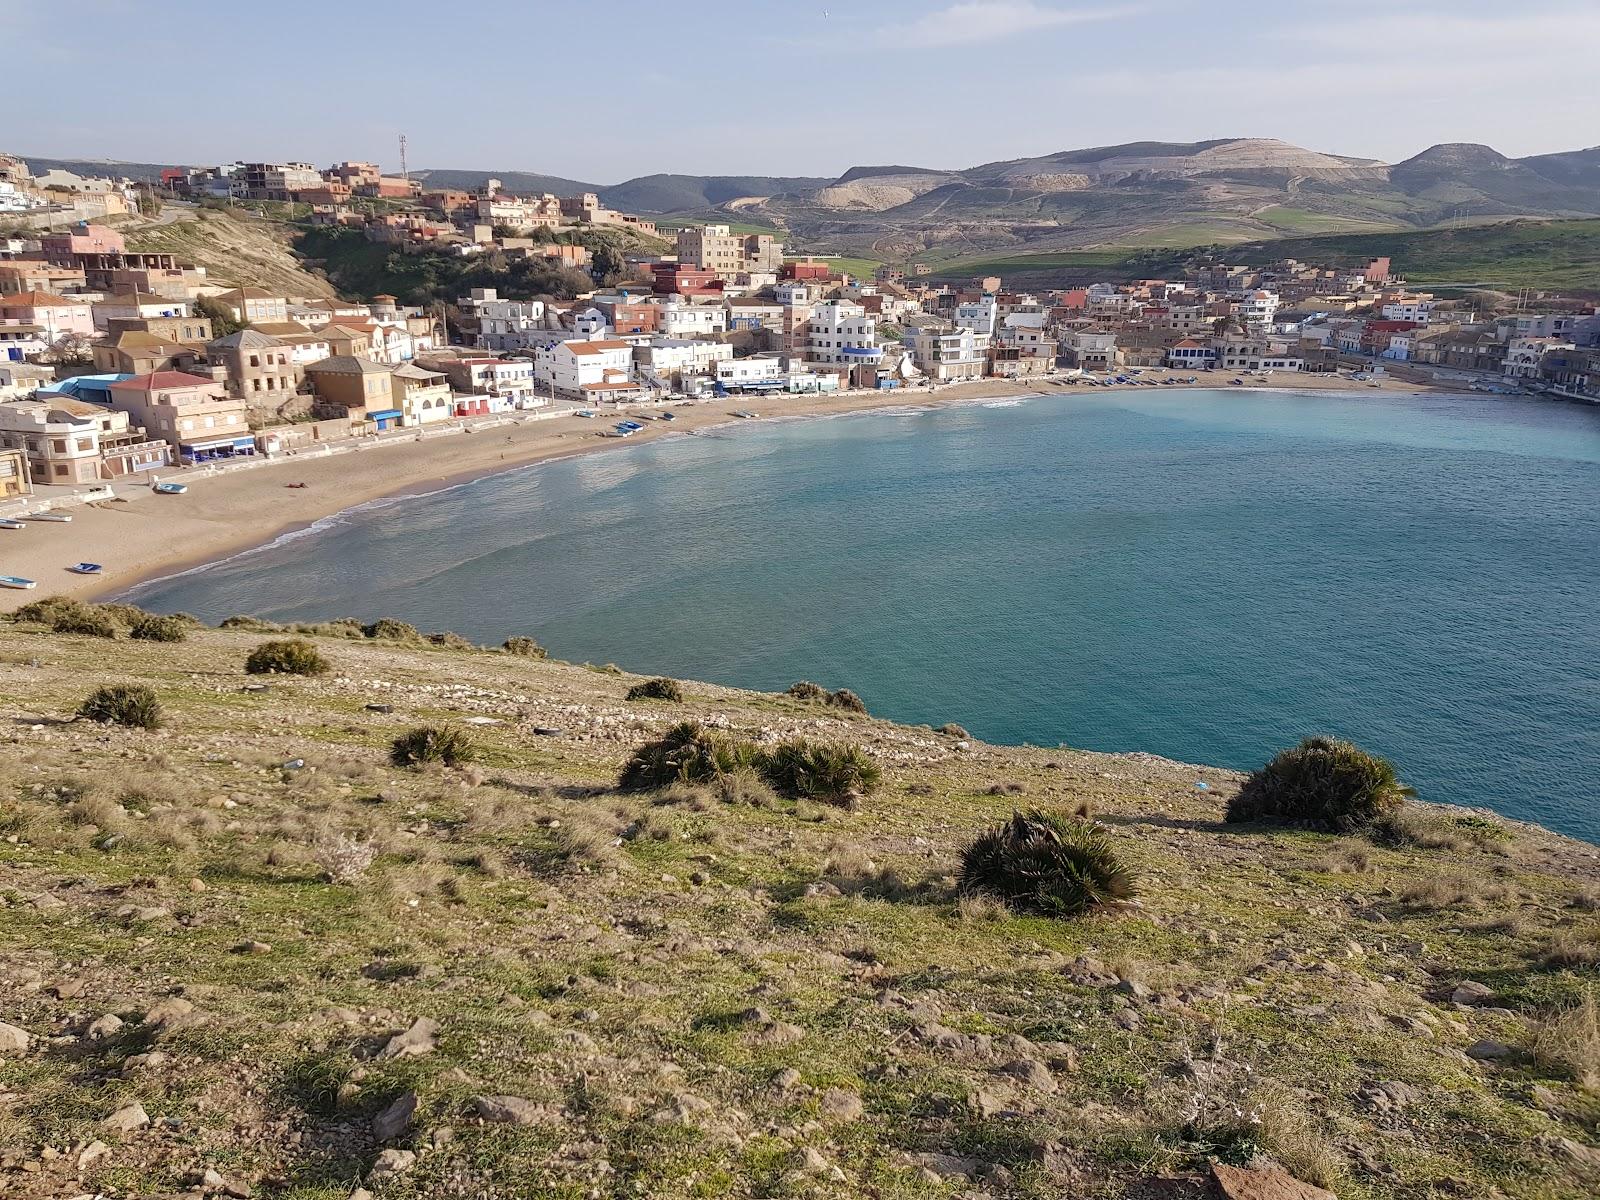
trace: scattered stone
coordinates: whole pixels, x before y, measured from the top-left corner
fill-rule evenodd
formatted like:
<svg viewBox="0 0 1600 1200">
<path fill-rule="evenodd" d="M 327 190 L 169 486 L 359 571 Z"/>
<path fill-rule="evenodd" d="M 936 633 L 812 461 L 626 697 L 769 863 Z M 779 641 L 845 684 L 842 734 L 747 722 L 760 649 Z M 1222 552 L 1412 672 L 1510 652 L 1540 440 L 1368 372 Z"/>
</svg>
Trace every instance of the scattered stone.
<svg viewBox="0 0 1600 1200">
<path fill-rule="evenodd" d="M 1480 1006 L 1488 1004 L 1494 997 L 1493 990 L 1481 983 L 1469 980 L 1462 983 L 1455 988 L 1451 995 L 1452 1002 L 1459 1005 Z"/>
<path fill-rule="evenodd" d="M 86 986 L 82 979 L 69 979 L 56 984 L 50 989 L 51 994 L 61 1000 L 73 999 L 80 995 Z"/>
<path fill-rule="evenodd" d="M 107 1040 L 113 1037 L 121 1031 L 124 1023 L 115 1014 L 107 1013 L 95 1019 L 86 1029 L 86 1036 L 92 1042 L 98 1042 Z"/>
<path fill-rule="evenodd" d="M 271 952 L 272 947 L 269 943 L 253 940 L 247 940 L 233 947 L 235 953 L 247 955 L 263 955 Z"/>
<path fill-rule="evenodd" d="M 1569 1162 L 1590 1167 L 1600 1166 L 1600 1150 L 1583 1144 L 1562 1136 L 1546 1134 L 1535 1138 L 1535 1145 L 1546 1153 Z"/>
<path fill-rule="evenodd" d="M 1058 1089 L 1058 1085 L 1043 1062 L 1033 1059 L 1016 1059 L 1000 1067 L 1001 1073 L 1017 1080 L 1027 1088 L 1045 1094 L 1054 1094 Z"/>
<path fill-rule="evenodd" d="M 861 1098 L 854 1092 L 842 1088 L 834 1087 L 825 1090 L 820 1098 L 819 1104 L 822 1115 L 832 1120 L 848 1122 L 855 1121 L 863 1115 L 864 1107 Z"/>
<path fill-rule="evenodd" d="M 1547 1112 L 1555 1113 L 1561 1111 L 1563 1106 L 1558 1096 L 1545 1086 L 1535 1084 L 1530 1091 L 1530 1099 L 1533 1105 Z"/>
<path fill-rule="evenodd" d="M 102 1127 L 120 1133 L 128 1133 L 147 1127 L 150 1123 L 150 1118 L 141 1104 L 135 1102 L 117 1109 L 101 1122 Z"/>
<path fill-rule="evenodd" d="M 1421 1093 L 1414 1086 L 1398 1081 L 1370 1081 L 1363 1084 L 1358 1091 L 1357 1099 L 1365 1108 L 1377 1113 L 1387 1113 L 1398 1112 L 1416 1100 Z"/>
<path fill-rule="evenodd" d="M 231 1182 L 213 1168 L 207 1168 L 202 1175 L 202 1186 L 212 1193 L 219 1193 L 242 1200 L 247 1200 L 251 1195 L 251 1190 L 246 1184 Z"/>
<path fill-rule="evenodd" d="M 158 1032 L 164 1031 L 194 1023 L 197 1015 L 191 1002 L 180 997 L 169 997 L 158 1002 L 145 1012 L 143 1019 L 145 1024 Z"/>
<path fill-rule="evenodd" d="M 422 1056 L 432 1052 L 436 1047 L 436 1037 L 439 1027 L 436 1021 L 422 1016 L 416 1019 L 407 1030 L 390 1038 L 377 1057 L 381 1059 Z"/>
<path fill-rule="evenodd" d="M 410 1170 L 416 1162 L 416 1155 L 413 1151 L 392 1148 L 382 1151 L 376 1158 L 369 1172 L 369 1180 L 383 1180 Z"/>
<path fill-rule="evenodd" d="M 19 1054 L 27 1051 L 30 1041 L 30 1035 L 23 1029 L 17 1026 L 6 1023 L 0 1021 L 0 1053 L 11 1054 Z"/>
<path fill-rule="evenodd" d="M 525 1098 L 509 1095 L 477 1097 L 474 1101 L 474 1110 L 481 1119 L 490 1123 L 528 1126 L 543 1123 L 556 1115 L 546 1106 Z"/>
<path fill-rule="evenodd" d="M 189 880 L 186 886 L 191 893 L 204 893 L 207 889 L 207 885 L 199 877 L 194 877 Z"/>
<path fill-rule="evenodd" d="M 414 1091 L 406 1091 L 373 1117 L 371 1126 L 374 1139 L 380 1142 L 388 1141 L 399 1136 L 409 1128 L 418 1103 L 418 1098 Z"/>
<path fill-rule="evenodd" d="M 1148 998 L 1151 994 L 1151 988 L 1139 981 L 1131 979 L 1121 979 L 1114 989 L 1119 993 L 1139 999 Z"/>
<path fill-rule="evenodd" d="M 782 1093 L 791 1091 L 801 1083 L 802 1077 L 801 1073 L 793 1068 L 783 1068 L 773 1078 L 772 1085 L 775 1091 Z"/>
<path fill-rule="evenodd" d="M 100 1160 L 111 1152 L 111 1147 L 103 1141 L 94 1140 L 80 1150 L 76 1160 L 76 1168 L 80 1176 L 88 1171 Z"/>
<path fill-rule="evenodd" d="M 1337 1200 L 1333 1193 L 1300 1181 L 1278 1168 L 1244 1169 L 1220 1163 L 1212 1163 L 1212 1180 L 1220 1200 Z"/>
<path fill-rule="evenodd" d="M 1493 1061 L 1508 1058 L 1514 1053 L 1513 1049 L 1503 1043 L 1490 1039 L 1481 1039 L 1466 1048 L 1466 1054 L 1471 1058 L 1481 1061 Z"/>
</svg>

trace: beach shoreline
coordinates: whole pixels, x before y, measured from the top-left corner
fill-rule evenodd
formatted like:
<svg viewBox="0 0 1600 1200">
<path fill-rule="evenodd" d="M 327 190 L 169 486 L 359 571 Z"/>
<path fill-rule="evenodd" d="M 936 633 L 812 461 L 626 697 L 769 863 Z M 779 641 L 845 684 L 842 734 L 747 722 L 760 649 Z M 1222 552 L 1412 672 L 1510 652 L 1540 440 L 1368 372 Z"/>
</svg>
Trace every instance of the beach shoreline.
<svg viewBox="0 0 1600 1200">
<path fill-rule="evenodd" d="M 763 421 L 810 419 L 886 410 L 933 410 L 992 401 L 1070 395 L 1081 388 L 1047 379 L 1020 381 L 988 379 L 924 390 L 722 399 L 672 409 L 674 422 L 649 421 L 632 439 L 600 438 L 613 414 L 607 411 L 590 420 L 571 415 L 538 419 L 525 413 L 441 435 L 356 444 L 335 453 L 282 459 L 209 475 L 179 476 L 191 485 L 185 496 L 157 496 L 141 483 L 112 483 L 117 498 L 74 507 L 72 523 L 30 524 L 24 531 L 0 533 L 0 572 L 38 580 L 35 590 L 0 590 L 0 612 L 10 612 L 37 597 L 61 594 L 99 601 L 121 595 L 142 584 L 178 575 L 277 542 L 351 510 L 382 501 L 399 501 L 572 456 L 700 433 L 741 422 L 733 413 L 739 404 L 759 404 Z M 1348 378 L 1307 375 L 1287 386 L 1277 381 L 1251 384 L 1252 390 L 1353 392 Z M 1448 389 L 1389 379 L 1377 394 L 1442 392 Z M 1231 372 L 1198 373 L 1194 388 L 1228 388 Z M 100 575 L 76 575 L 66 568 L 81 561 L 102 563 Z"/>
</svg>

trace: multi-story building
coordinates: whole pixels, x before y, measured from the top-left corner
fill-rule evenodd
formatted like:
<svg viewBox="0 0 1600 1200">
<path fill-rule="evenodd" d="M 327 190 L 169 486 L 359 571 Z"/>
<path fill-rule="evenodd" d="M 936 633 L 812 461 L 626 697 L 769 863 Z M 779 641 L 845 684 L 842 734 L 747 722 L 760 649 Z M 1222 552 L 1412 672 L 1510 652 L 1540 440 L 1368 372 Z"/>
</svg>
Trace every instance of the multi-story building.
<svg viewBox="0 0 1600 1200">
<path fill-rule="evenodd" d="M 622 383 L 632 380 L 634 349 L 631 343 L 618 339 L 561 341 L 539 350 L 535 366 L 535 377 L 540 384 L 549 387 L 556 395 L 578 400 L 584 399 L 586 392 L 593 385 Z"/>
<path fill-rule="evenodd" d="M 1264 329 L 1270 327 L 1280 304 L 1279 296 L 1274 292 L 1267 290 L 1256 290 L 1247 295 L 1233 306 L 1237 320 L 1248 329 Z"/>
<path fill-rule="evenodd" d="M 91 305 L 41 291 L 29 291 L 0 296 L 0 320 L 20 322 L 39 326 L 47 340 L 52 342 L 64 336 L 91 336 L 95 330 L 94 312 Z"/>
<path fill-rule="evenodd" d="M 998 310 L 995 296 L 986 295 L 978 299 L 957 304 L 951 319 L 957 328 L 969 329 L 976 334 L 990 337 L 995 334 Z"/>
<path fill-rule="evenodd" d="M 718 336 L 726 330 L 727 310 L 722 305 L 708 304 L 698 305 L 686 302 L 675 296 L 667 296 L 660 304 L 655 326 L 662 336 L 673 339 L 707 338 Z"/>
<path fill-rule="evenodd" d="M 33 489 L 26 453 L 19 449 L 0 449 L 0 500 L 32 494 Z M 3 445 L 4 434 L 0 432 L 0 445 Z"/>
<path fill-rule="evenodd" d="M 128 414 L 66 397 L 43 394 L 40 398 L 0 404 L 0 445 L 23 453 L 31 479 L 38 484 L 75 485 L 93 483 L 171 465 L 173 451 L 166 441 L 147 437 L 144 430 L 131 425 Z"/>
<path fill-rule="evenodd" d="M 315 415 L 328 419 L 348 419 L 354 426 L 371 422 L 372 430 L 381 431 L 396 427 L 402 422 L 403 412 L 396 402 L 392 377 L 393 367 L 356 355 L 335 355 L 307 367 L 305 373 L 312 386 L 316 398 L 311 409 Z"/>
<path fill-rule="evenodd" d="M 450 418 L 454 410 L 453 391 L 444 372 L 427 370 L 411 362 L 394 368 L 391 373 L 394 406 L 401 410 L 403 426 L 416 426 Z"/>
<path fill-rule="evenodd" d="M 1573 342 L 1564 338 L 1541 336 L 1518 336 L 1511 339 L 1507 344 L 1502 368 L 1504 377 L 1513 380 L 1536 379 L 1541 375 L 1541 365 L 1546 354 L 1557 351 L 1567 351 L 1575 349 Z"/>
<path fill-rule="evenodd" d="M 257 405 L 276 406 L 295 393 L 301 377 L 301 368 L 295 363 L 291 346 L 249 327 L 208 343 L 206 355 L 209 364 L 225 369 L 229 394 Z"/>
<path fill-rule="evenodd" d="M 280 323 L 289 320 L 287 299 L 260 288 L 252 287 L 244 287 L 215 294 L 214 301 L 226 307 L 237 320 L 255 324 L 264 323 Z"/>
<path fill-rule="evenodd" d="M 1078 330 L 1066 333 L 1060 343 L 1060 356 L 1066 365 L 1085 370 L 1106 370 L 1118 365 L 1117 337 L 1114 332 L 1095 330 Z"/>
<path fill-rule="evenodd" d="M 500 299 L 496 289 L 474 289 L 461 306 L 475 315 L 479 323 L 477 345 L 485 349 L 500 352 L 520 350 L 534 344 L 540 334 L 550 334 L 545 326 L 546 306 L 542 301 Z"/>
<path fill-rule="evenodd" d="M 951 328 L 934 325 L 923 325 L 908 331 L 905 338 L 915 366 L 930 380 L 944 382 L 982 378 L 985 369 L 989 338 L 966 326 Z"/>
<path fill-rule="evenodd" d="M 191 315 L 191 305 L 185 300 L 140 292 L 114 294 L 92 304 L 93 324 L 98 329 L 107 329 L 112 320 L 136 320 L 148 318 L 187 317 Z"/>
<path fill-rule="evenodd" d="M 180 461 L 187 465 L 255 454 L 255 444 L 245 417 L 245 401 L 226 395 L 222 383 L 182 372 L 162 371 L 110 383 L 108 388 L 110 408 L 127 414 L 130 423 L 145 428 L 152 438 L 165 439 Z"/>
<path fill-rule="evenodd" d="M 814 363 L 854 367 L 872 365 L 882 361 L 882 351 L 877 342 L 876 323 L 860 303 L 844 300 L 830 300 L 812 307 L 808 320 L 807 359 Z"/>
<path fill-rule="evenodd" d="M 641 378 L 654 386 L 666 388 L 681 388 L 687 378 L 715 375 L 722 364 L 734 361 L 733 345 L 719 342 L 655 337 L 649 342 L 634 348 L 633 358 Z"/>
<path fill-rule="evenodd" d="M 677 233 L 677 254 L 679 263 L 709 270 L 725 278 L 732 278 L 738 274 L 758 272 L 777 273 L 783 265 L 783 245 L 769 234 L 733 234 L 727 225 L 684 226 Z"/>
</svg>

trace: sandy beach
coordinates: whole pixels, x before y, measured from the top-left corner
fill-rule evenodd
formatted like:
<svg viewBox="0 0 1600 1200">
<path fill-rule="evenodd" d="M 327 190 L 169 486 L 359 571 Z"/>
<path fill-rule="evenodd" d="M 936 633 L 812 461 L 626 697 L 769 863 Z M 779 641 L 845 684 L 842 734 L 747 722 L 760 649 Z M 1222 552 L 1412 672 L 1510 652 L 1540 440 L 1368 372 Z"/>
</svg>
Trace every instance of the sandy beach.
<svg viewBox="0 0 1600 1200">
<path fill-rule="evenodd" d="M 114 484 L 114 500 L 71 507 L 72 523 L 30 523 L 25 530 L 0 532 L 0 573 L 38 580 L 36 590 L 0 590 L 0 612 L 9 612 L 32 599 L 59 593 L 106 598 L 144 580 L 226 557 L 350 507 L 391 495 L 426 491 L 542 461 L 618 448 L 730 423 L 734 409 L 755 408 L 763 419 L 819 417 L 884 408 L 936 407 L 994 399 L 1092 390 L 1051 380 L 1010 381 L 989 379 L 939 388 L 826 396 L 735 397 L 671 409 L 677 420 L 645 422 L 646 428 L 630 440 L 596 436 L 615 422 L 609 411 L 596 420 L 571 416 L 497 424 L 447 436 L 399 437 L 330 455 L 291 458 L 210 475 L 170 471 L 161 477 L 191 483 L 184 496 L 157 496 L 141 483 Z M 1364 386 L 1339 377 L 1286 375 L 1252 381 L 1252 386 L 1301 391 L 1367 391 Z M 1195 387 L 1228 387 L 1232 372 L 1200 373 Z M 1436 390 L 1389 378 L 1381 389 L 1389 393 Z M 102 574 L 81 576 L 66 569 L 81 560 L 103 564 Z"/>
</svg>

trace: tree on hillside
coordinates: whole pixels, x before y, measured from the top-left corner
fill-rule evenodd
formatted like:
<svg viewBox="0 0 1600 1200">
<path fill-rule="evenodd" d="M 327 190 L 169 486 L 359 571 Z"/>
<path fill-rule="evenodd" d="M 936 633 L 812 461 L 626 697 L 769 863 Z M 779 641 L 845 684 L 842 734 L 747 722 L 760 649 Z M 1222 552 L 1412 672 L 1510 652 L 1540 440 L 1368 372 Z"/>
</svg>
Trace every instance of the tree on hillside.
<svg viewBox="0 0 1600 1200">
<path fill-rule="evenodd" d="M 226 337 L 247 327 L 249 323 L 238 318 L 230 307 L 211 297 L 203 296 L 196 299 L 194 303 L 195 315 L 209 319 L 212 323 L 213 336 L 217 338 Z"/>
</svg>

